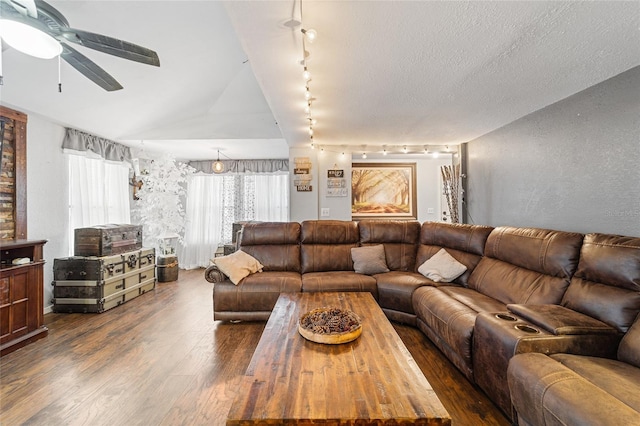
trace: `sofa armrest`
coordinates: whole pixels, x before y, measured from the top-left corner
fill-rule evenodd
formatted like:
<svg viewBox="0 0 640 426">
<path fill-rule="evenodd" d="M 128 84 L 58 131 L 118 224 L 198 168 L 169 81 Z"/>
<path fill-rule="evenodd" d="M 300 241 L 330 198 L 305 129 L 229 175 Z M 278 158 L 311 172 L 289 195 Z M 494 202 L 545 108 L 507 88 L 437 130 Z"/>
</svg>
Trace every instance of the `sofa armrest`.
<svg viewBox="0 0 640 426">
<path fill-rule="evenodd" d="M 554 335 L 604 334 L 618 334 L 618 331 L 613 327 L 603 322 L 591 317 L 559 305 L 544 304 L 540 305 L 508 304 L 507 309 L 514 314 L 522 318 L 540 328 Z"/>
<path fill-rule="evenodd" d="M 207 281 L 215 284 L 216 283 L 222 282 L 228 279 L 227 276 L 222 273 L 215 264 L 211 264 L 205 271 L 205 278 Z"/>
</svg>

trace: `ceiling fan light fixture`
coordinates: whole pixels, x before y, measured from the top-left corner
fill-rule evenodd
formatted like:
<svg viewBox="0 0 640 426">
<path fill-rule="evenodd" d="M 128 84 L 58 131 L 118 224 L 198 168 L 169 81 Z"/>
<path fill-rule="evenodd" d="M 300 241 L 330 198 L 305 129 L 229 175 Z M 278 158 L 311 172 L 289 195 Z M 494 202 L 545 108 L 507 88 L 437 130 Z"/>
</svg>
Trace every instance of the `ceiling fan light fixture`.
<svg viewBox="0 0 640 426">
<path fill-rule="evenodd" d="M 52 37 L 45 33 L 29 25 L 16 21 L 4 19 L 0 19 L 0 38 L 13 48 L 21 52 L 38 58 L 47 59 L 52 59 L 62 53 L 62 47 L 60 43 Z"/>
</svg>

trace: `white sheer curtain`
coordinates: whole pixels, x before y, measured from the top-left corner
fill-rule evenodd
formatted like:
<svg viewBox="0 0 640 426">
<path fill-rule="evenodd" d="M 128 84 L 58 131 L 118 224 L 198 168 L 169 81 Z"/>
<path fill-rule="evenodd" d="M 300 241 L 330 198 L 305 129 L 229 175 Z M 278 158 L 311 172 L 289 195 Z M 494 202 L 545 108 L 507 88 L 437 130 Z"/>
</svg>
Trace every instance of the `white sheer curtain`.
<svg viewBox="0 0 640 426">
<path fill-rule="evenodd" d="M 288 221 L 289 215 L 289 174 L 275 174 L 273 175 L 255 175 L 255 217 L 250 220 L 267 221 Z"/>
<path fill-rule="evenodd" d="M 191 175 L 188 180 L 188 184 L 185 217 L 186 221 L 184 240 L 179 254 L 180 266 L 186 269 L 193 269 L 199 267 L 205 267 L 209 265 L 209 260 L 213 258 L 218 244 L 222 239 L 223 223 L 221 219 L 223 206 L 223 178 L 219 176 L 203 175 Z"/>
<path fill-rule="evenodd" d="M 111 223 L 117 223 L 126 224 L 130 223 L 129 186 L 129 164 L 110 162 L 100 158 L 92 158 L 81 155 L 68 154 L 69 188 L 69 217 L 70 241 L 73 242 L 74 229 L 96 225 Z M 69 244 L 72 252 L 73 244 Z"/>
<path fill-rule="evenodd" d="M 232 226 L 233 222 L 250 220 L 265 221 L 289 221 L 289 176 L 287 172 L 269 174 L 232 174 L 214 175 L 208 174 L 192 175 L 189 179 L 185 218 L 186 216 L 185 235 L 183 245 L 179 251 L 181 267 L 188 269 L 208 266 L 219 244 L 231 242 Z"/>
</svg>

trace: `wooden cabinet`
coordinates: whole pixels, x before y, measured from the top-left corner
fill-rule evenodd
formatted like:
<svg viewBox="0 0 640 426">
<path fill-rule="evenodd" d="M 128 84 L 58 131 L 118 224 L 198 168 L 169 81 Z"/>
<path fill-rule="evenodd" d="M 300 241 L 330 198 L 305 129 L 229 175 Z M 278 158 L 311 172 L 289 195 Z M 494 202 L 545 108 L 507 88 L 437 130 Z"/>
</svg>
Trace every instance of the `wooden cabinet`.
<svg viewBox="0 0 640 426">
<path fill-rule="evenodd" d="M 4 355 L 46 335 L 49 330 L 44 326 L 43 313 L 43 266 L 45 262 L 43 258 L 43 247 L 46 242 L 45 240 L 6 240 L 0 242 L 0 356 Z M 28 258 L 30 262 L 18 265 L 13 264 L 14 259 Z"/>
</svg>

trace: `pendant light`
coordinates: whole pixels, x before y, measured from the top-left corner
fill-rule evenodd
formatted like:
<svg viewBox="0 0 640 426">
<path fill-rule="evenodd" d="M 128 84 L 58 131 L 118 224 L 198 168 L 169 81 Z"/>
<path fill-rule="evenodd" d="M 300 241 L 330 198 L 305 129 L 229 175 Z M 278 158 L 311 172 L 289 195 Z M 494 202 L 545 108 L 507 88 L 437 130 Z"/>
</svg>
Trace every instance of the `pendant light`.
<svg viewBox="0 0 640 426">
<path fill-rule="evenodd" d="M 212 166 L 213 172 L 217 174 L 220 173 L 224 172 L 224 164 L 221 160 L 220 162 L 220 151 L 218 150 L 217 160 L 214 162 Z"/>
</svg>

